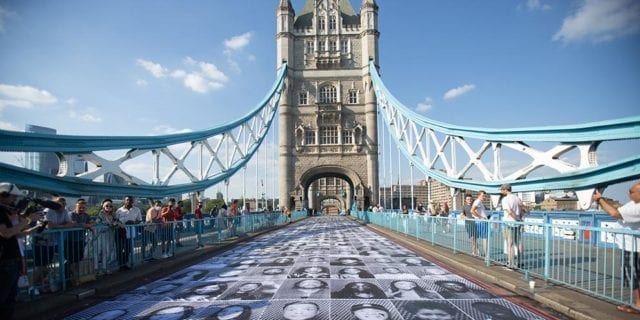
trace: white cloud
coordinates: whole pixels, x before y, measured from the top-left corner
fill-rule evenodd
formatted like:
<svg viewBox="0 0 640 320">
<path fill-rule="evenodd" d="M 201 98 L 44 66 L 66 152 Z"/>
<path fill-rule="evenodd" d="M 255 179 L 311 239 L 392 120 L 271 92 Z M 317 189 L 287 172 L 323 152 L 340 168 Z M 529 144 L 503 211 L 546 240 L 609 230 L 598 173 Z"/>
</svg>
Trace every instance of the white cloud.
<svg viewBox="0 0 640 320">
<path fill-rule="evenodd" d="M 551 6 L 542 2 L 541 0 L 527 0 L 526 5 L 527 9 L 531 11 L 540 10 L 547 10 L 551 9 Z"/>
<path fill-rule="evenodd" d="M 250 43 L 252 32 L 248 32 L 231 38 L 224 41 L 225 48 L 224 53 L 226 55 L 228 64 L 231 69 L 237 72 L 241 72 L 240 64 L 236 60 L 238 53 L 245 47 Z M 250 55 L 246 58 L 250 61 L 254 61 L 256 56 Z"/>
<path fill-rule="evenodd" d="M 74 110 L 70 110 L 68 111 L 68 115 L 71 119 L 78 120 L 84 123 L 98 123 L 102 122 L 102 119 L 98 116 L 94 114 L 95 110 L 90 108 L 82 112 L 78 112 Z"/>
<path fill-rule="evenodd" d="M 220 89 L 224 87 L 223 83 L 228 81 L 228 77 L 213 64 L 211 63 L 201 61 L 197 61 L 187 56 L 184 61 L 185 65 L 193 67 L 197 65 L 198 69 L 189 72 L 181 69 L 174 70 L 171 74 L 172 77 L 178 79 L 182 79 L 184 86 L 196 92 L 204 94 L 212 90 Z"/>
<path fill-rule="evenodd" d="M 432 103 L 432 99 L 430 97 L 426 97 L 424 101 L 417 104 L 417 105 L 415 108 L 416 111 L 421 113 L 425 113 L 429 111 L 433 107 Z"/>
<path fill-rule="evenodd" d="M 153 75 L 154 77 L 159 78 L 165 77 L 168 73 L 168 70 L 160 65 L 151 61 L 146 60 L 142 59 L 137 59 L 137 64 L 141 66 Z"/>
<path fill-rule="evenodd" d="M 0 111 L 7 107 L 13 106 L 11 107 L 26 108 L 30 108 L 34 105 L 32 103 L 28 101 L 18 100 L 10 100 L 0 99 Z"/>
<path fill-rule="evenodd" d="M 0 129 L 5 130 L 18 131 L 22 131 L 18 129 L 18 127 L 13 124 L 9 122 L 0 121 Z"/>
<path fill-rule="evenodd" d="M 578 8 L 574 14 L 565 18 L 562 25 L 561 29 L 553 36 L 553 40 L 566 43 L 586 40 L 595 43 L 608 41 L 621 36 L 635 33 L 640 30 L 640 1 L 634 0 L 585 0 Z"/>
<path fill-rule="evenodd" d="M 136 85 L 142 87 L 144 87 L 148 85 L 148 82 L 146 80 L 142 79 L 137 79 L 136 81 Z"/>
<path fill-rule="evenodd" d="M 19 86 L 0 84 L 0 110 L 10 106 L 22 108 L 30 108 L 36 105 L 48 105 L 57 103 L 58 101 L 57 97 L 45 90 L 38 89 L 30 86 Z"/>
<path fill-rule="evenodd" d="M 184 81 L 184 85 L 192 90 L 196 92 L 202 93 L 206 93 L 210 88 L 209 87 L 209 82 L 204 79 L 203 77 L 198 74 L 192 73 L 185 75 Z"/>
<path fill-rule="evenodd" d="M 473 84 L 465 84 L 465 85 L 455 88 L 448 90 L 445 94 L 443 98 L 445 100 L 452 99 L 458 97 L 467 93 L 475 89 L 477 87 Z"/>
<path fill-rule="evenodd" d="M 184 86 L 195 92 L 204 94 L 212 90 L 217 90 L 224 87 L 224 83 L 229 80 L 227 76 L 217 66 L 212 63 L 202 61 L 198 61 L 190 57 L 186 57 L 183 61 L 183 64 L 192 70 L 176 69 L 172 71 L 159 65 L 139 58 L 137 63 L 154 74 L 155 72 L 163 77 L 167 75 L 175 79 L 181 80 Z M 141 86 L 148 84 L 143 80 L 138 80 L 137 84 Z"/>
<path fill-rule="evenodd" d="M 74 98 L 70 98 L 66 100 L 65 99 L 65 103 L 69 105 L 75 105 L 77 102 L 78 101 Z"/>
<path fill-rule="evenodd" d="M 228 79 L 226 75 L 217 68 L 214 64 L 203 62 L 198 62 L 199 66 L 201 70 L 204 75 L 212 80 L 218 81 L 221 82 L 226 82 Z"/>
<path fill-rule="evenodd" d="M 237 36 L 233 36 L 233 37 L 229 39 L 225 39 L 224 42 L 225 47 L 229 50 L 239 50 L 247 46 L 250 42 L 250 41 L 252 34 L 251 32 L 247 32 L 245 33 Z"/>
</svg>

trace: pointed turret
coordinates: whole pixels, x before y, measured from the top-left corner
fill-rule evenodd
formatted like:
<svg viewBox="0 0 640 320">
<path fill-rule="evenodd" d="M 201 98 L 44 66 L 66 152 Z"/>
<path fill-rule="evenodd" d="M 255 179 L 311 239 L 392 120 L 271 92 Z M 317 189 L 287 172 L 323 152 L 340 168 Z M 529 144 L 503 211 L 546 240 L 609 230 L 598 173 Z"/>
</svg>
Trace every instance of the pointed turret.
<svg viewBox="0 0 640 320">
<path fill-rule="evenodd" d="M 278 50 L 277 65 L 285 61 L 289 61 L 292 54 L 292 39 L 293 24 L 295 13 L 293 7 L 291 4 L 290 0 L 280 0 L 277 10 L 277 29 L 276 36 L 278 43 Z"/>
</svg>

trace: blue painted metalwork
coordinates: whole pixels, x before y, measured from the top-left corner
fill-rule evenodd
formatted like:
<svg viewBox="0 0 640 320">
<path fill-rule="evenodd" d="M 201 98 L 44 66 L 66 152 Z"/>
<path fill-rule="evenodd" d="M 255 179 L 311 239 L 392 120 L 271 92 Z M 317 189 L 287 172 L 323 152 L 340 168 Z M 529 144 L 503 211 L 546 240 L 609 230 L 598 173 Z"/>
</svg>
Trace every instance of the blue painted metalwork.
<svg viewBox="0 0 640 320">
<path fill-rule="evenodd" d="M 631 140 L 636 141 L 640 140 L 640 116 L 573 125 L 502 129 L 463 127 L 431 120 L 416 113 L 399 102 L 384 85 L 373 62 L 370 62 L 369 69 L 379 108 L 387 128 L 395 143 L 407 159 L 425 174 L 453 188 L 472 190 L 484 190 L 490 193 L 498 193 L 501 184 L 510 183 L 514 192 L 548 190 L 585 190 L 631 180 L 640 177 L 640 153 L 605 164 L 598 164 L 596 150 L 603 141 Z M 505 177 L 501 174 L 500 149 L 505 146 L 528 157 L 530 161 L 522 161 L 521 169 Z M 528 174 L 543 166 L 556 170 L 558 174 L 542 178 L 528 178 Z M 558 159 L 571 149 L 580 149 L 580 163 L 576 165 Z M 469 159 L 461 170 L 457 167 L 455 153 L 456 145 L 462 148 Z M 547 150 L 536 150 L 526 142 L 541 142 L 557 144 L 554 148 Z M 472 166 L 479 169 L 483 177 L 470 179 L 464 175 Z M 483 163 L 483 157 L 492 148 L 494 157 L 485 161 L 495 163 L 492 170 Z M 589 205 L 590 193 L 580 193 L 581 206 L 585 209 Z M 464 139 L 478 139 L 482 145 L 481 149 L 475 150 Z M 445 168 L 439 169 L 434 167 L 435 161 L 443 161 Z M 451 159 L 447 159 L 444 147 L 451 147 Z M 444 135 L 441 140 L 436 134 Z"/>
<path fill-rule="evenodd" d="M 112 185 L 93 181 L 93 177 L 89 178 L 64 174 L 53 176 L 21 168 L 5 163 L 0 163 L 0 181 L 13 181 L 23 187 L 33 190 L 47 190 L 58 194 L 79 195 L 102 195 L 121 196 L 125 195 L 163 197 L 178 194 L 200 191 L 228 179 L 245 166 L 263 142 L 275 116 L 280 95 L 283 90 L 287 67 L 283 64 L 274 85 L 257 107 L 242 118 L 221 126 L 200 131 L 159 136 L 83 136 L 51 135 L 0 130 L 0 151 L 49 152 L 55 152 L 60 156 L 77 155 L 105 163 L 122 175 L 130 178 L 128 185 Z M 184 143 L 207 145 L 213 156 L 209 163 L 218 163 L 221 168 L 220 172 L 198 179 L 192 176 L 191 182 L 169 185 L 167 180 L 157 183 L 146 183 L 123 172 L 116 161 L 109 161 L 94 155 L 95 151 L 126 149 L 130 150 L 118 161 L 122 162 L 146 152 L 152 152 L 158 154 L 169 154 L 169 159 L 174 162 L 174 171 L 184 167 L 182 160 L 172 155 L 167 146 Z M 206 140 L 216 136 L 234 145 L 234 150 L 228 151 L 232 158 L 239 154 L 239 158 L 230 163 L 223 164 L 217 157 L 217 149 L 210 146 Z M 238 140 L 231 131 L 238 130 L 237 136 L 250 136 L 250 143 L 245 140 L 245 150 L 241 150 Z"/>
</svg>

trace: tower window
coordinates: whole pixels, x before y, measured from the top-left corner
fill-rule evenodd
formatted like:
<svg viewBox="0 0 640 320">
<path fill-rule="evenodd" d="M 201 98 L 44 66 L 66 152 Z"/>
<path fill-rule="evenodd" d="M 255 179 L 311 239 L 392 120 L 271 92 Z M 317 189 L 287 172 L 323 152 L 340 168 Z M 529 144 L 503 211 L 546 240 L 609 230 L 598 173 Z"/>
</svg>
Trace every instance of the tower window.
<svg viewBox="0 0 640 320">
<path fill-rule="evenodd" d="M 306 53 L 309 54 L 313 53 L 314 51 L 314 42 L 312 41 L 307 41 L 306 44 Z"/>
<path fill-rule="evenodd" d="M 325 18 L 323 17 L 319 17 L 318 22 L 318 26 L 319 30 L 325 30 L 326 22 L 325 23 Z"/>
<path fill-rule="evenodd" d="M 357 104 L 358 102 L 358 92 L 355 90 L 351 90 L 349 91 L 348 102 L 350 104 Z"/>
<path fill-rule="evenodd" d="M 342 133 L 342 143 L 345 144 L 352 144 L 353 142 L 352 131 L 350 130 L 343 130 Z"/>
<path fill-rule="evenodd" d="M 298 104 L 301 105 L 307 105 L 308 103 L 308 94 L 305 90 L 305 92 L 301 92 L 299 93 L 299 97 Z"/>
<path fill-rule="evenodd" d="M 319 46 L 319 51 L 322 52 L 326 51 L 326 44 L 324 40 L 321 40 L 318 42 Z"/>
<path fill-rule="evenodd" d="M 341 40 L 341 48 L 340 48 L 342 53 L 348 53 L 349 51 L 349 41 L 347 40 Z"/>
<path fill-rule="evenodd" d="M 334 86 L 328 85 L 329 86 L 322 87 L 320 91 L 320 103 L 336 103 L 337 101 L 337 96 L 336 89 Z"/>
<path fill-rule="evenodd" d="M 321 128 L 321 144 L 338 144 L 338 135 L 337 133 L 338 131 L 336 126 L 326 126 Z"/>
<path fill-rule="evenodd" d="M 336 17 L 334 16 L 330 16 L 329 21 L 329 29 L 331 30 L 335 30 L 336 28 Z"/>
<path fill-rule="evenodd" d="M 337 45 L 335 40 L 330 40 L 329 43 L 329 50 L 332 52 L 336 52 L 337 50 Z"/>
<path fill-rule="evenodd" d="M 305 130 L 305 145 L 312 145 L 316 144 L 315 137 L 315 131 L 311 130 Z"/>
</svg>

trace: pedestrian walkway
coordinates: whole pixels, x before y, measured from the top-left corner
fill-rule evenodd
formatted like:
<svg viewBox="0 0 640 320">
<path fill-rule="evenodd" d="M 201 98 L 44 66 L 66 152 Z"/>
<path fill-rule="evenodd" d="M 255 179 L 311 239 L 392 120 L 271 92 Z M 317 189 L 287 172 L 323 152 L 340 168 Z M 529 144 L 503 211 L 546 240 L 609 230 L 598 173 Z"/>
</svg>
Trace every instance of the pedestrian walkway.
<svg viewBox="0 0 640 320">
<path fill-rule="evenodd" d="M 449 248 L 434 246 L 421 240 L 377 226 L 368 224 L 369 229 L 403 246 L 416 251 L 420 255 L 434 261 L 437 261 L 446 268 L 457 274 L 461 274 L 482 283 L 484 287 L 490 287 L 499 288 L 490 291 L 503 291 L 498 295 L 523 301 L 524 304 L 531 304 L 530 308 L 552 309 L 571 319 L 598 320 L 605 319 L 609 320 L 638 319 L 635 315 L 623 313 L 616 310 L 616 305 L 601 299 L 593 297 L 570 288 L 545 282 L 540 279 L 529 277 L 524 273 L 506 269 L 498 265 L 487 265 L 476 257 L 463 254 L 454 254 Z M 534 289 L 530 289 L 530 281 L 535 281 Z"/>
<path fill-rule="evenodd" d="M 413 319 L 428 315 L 440 315 L 442 319 L 544 319 L 556 317 L 552 313 L 535 311 L 528 305 L 519 305 L 501 292 L 484 287 L 441 266 L 439 261 L 424 258 L 418 245 L 416 250 L 411 250 L 345 217 L 319 217 L 308 219 L 235 246 L 231 249 L 155 281 L 151 281 L 130 291 L 117 295 L 98 304 L 68 316 L 67 319 L 214 319 L 218 318 L 231 319 Z"/>
</svg>

